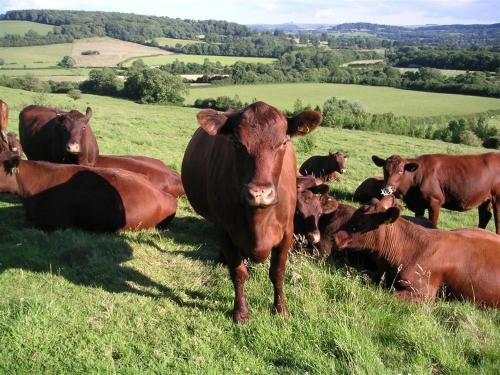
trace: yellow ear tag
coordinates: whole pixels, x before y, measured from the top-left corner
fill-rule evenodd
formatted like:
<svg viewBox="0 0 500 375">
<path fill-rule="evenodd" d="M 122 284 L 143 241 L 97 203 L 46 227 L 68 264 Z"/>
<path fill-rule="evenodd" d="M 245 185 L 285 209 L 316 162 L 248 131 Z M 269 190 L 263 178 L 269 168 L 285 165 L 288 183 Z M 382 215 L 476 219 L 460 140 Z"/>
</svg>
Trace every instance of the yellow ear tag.
<svg viewBox="0 0 500 375">
<path fill-rule="evenodd" d="M 303 126 L 300 126 L 298 130 L 302 133 L 308 134 L 307 133 L 309 132 L 309 128 L 305 125 L 301 125 Z"/>
<path fill-rule="evenodd" d="M 19 172 L 19 167 L 13 167 L 15 168 L 11 168 L 13 169 L 11 170 L 13 174 L 18 174 Z"/>
</svg>

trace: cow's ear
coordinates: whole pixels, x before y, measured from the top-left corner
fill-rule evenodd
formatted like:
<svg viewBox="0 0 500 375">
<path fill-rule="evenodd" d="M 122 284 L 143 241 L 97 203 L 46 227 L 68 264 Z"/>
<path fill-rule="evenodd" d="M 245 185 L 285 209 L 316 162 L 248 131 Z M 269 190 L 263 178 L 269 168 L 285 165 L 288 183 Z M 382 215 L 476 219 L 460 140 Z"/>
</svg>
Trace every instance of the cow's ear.
<svg viewBox="0 0 500 375">
<path fill-rule="evenodd" d="M 412 172 L 416 171 L 419 167 L 420 166 L 416 163 L 410 162 L 412 163 L 406 163 L 404 167 L 405 171 Z"/>
<path fill-rule="evenodd" d="M 319 112 L 315 111 L 303 111 L 297 115 L 288 119 L 288 128 L 287 133 L 291 136 L 300 136 L 305 135 L 311 132 L 317 128 L 321 124 L 322 120 L 322 116 Z"/>
<path fill-rule="evenodd" d="M 329 188 L 328 185 L 324 184 L 319 184 L 321 185 L 314 186 L 309 188 L 309 190 L 315 194 L 326 194 L 329 192 Z"/>
<path fill-rule="evenodd" d="M 352 239 L 352 235 L 346 231 L 342 230 L 341 230 L 334 235 L 334 241 L 337 248 L 341 249 L 346 247 L 350 244 Z"/>
<path fill-rule="evenodd" d="M 87 121 L 87 123 L 91 119 L 93 115 L 93 111 L 92 111 L 91 107 L 87 107 L 85 117 Z"/>
<path fill-rule="evenodd" d="M 198 122 L 203 129 L 210 135 L 214 136 L 221 133 L 221 131 L 228 119 L 226 115 L 216 111 L 212 109 L 206 109 L 199 112 L 197 116 Z"/>
<path fill-rule="evenodd" d="M 384 166 L 386 161 L 383 159 L 375 155 L 372 156 L 372 162 L 373 160 L 374 164 L 380 167 L 382 167 Z"/>
<path fill-rule="evenodd" d="M 11 174 L 15 171 L 16 171 L 19 165 L 20 161 L 20 157 L 16 154 L 15 154 L 11 152 L 10 153 L 9 157 L 5 160 L 3 162 L 3 166 L 5 170 L 6 173 L 10 175 Z"/>
<path fill-rule="evenodd" d="M 327 194 L 323 194 L 325 195 L 322 195 L 321 200 L 322 214 L 326 215 L 332 213 L 336 211 L 338 207 L 338 203 L 337 200 Z"/>
<path fill-rule="evenodd" d="M 384 223 L 386 224 L 390 224 L 394 222 L 399 218 L 400 214 L 400 209 L 396 207 L 389 207 L 384 214 Z"/>
</svg>

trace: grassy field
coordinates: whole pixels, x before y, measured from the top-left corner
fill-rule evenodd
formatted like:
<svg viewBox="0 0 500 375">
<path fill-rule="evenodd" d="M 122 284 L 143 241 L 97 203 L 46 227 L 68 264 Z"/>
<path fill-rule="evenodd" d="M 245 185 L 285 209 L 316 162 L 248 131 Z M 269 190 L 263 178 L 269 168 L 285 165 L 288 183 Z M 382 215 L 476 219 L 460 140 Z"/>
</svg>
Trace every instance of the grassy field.
<svg viewBox="0 0 500 375">
<path fill-rule="evenodd" d="M 453 77 L 466 73 L 466 71 L 464 70 L 460 70 L 442 69 L 437 69 L 440 70 L 443 75 Z M 398 68 L 401 73 L 403 73 L 409 71 L 416 71 L 419 69 L 417 68 Z"/>
<path fill-rule="evenodd" d="M 322 261 L 301 253 L 292 253 L 287 269 L 285 285 L 290 314 L 284 319 L 271 314 L 272 288 L 268 278 L 268 264 L 252 265 L 246 288 L 251 317 L 247 325 L 235 326 L 230 319 L 234 291 L 225 267 L 217 263 L 218 247 L 212 226 L 193 213 L 185 198 L 180 199 L 178 213 L 168 229 L 111 235 L 91 234 L 74 229 L 47 233 L 23 227 L 24 214 L 18 198 L 0 194 L 0 288 L 2 295 L 0 302 L 0 370 L 4 374 L 117 373 L 139 373 L 332 374 L 493 374 L 499 372 L 500 314 L 499 310 L 481 310 L 469 304 L 456 301 L 417 305 L 397 301 L 388 291 L 367 281 L 366 275 L 330 260 Z M 15 129 L 18 112 L 26 105 L 36 103 L 83 111 L 88 104 L 94 109 L 93 127 L 103 154 L 141 154 L 160 158 L 178 171 L 185 147 L 196 127 L 196 109 L 171 106 L 139 105 L 128 101 L 87 95 L 75 102 L 64 95 L 42 95 L 0 87 L 0 97 L 11 105 L 11 129 Z M 349 153 L 348 172 L 333 188 L 333 195 L 347 203 L 357 184 L 368 176 L 381 173 L 369 160 L 373 153 L 385 156 L 397 152 L 405 155 L 432 152 L 459 153 L 485 151 L 477 148 L 382 134 L 330 129 L 320 129 L 312 134 L 314 149 L 305 154 L 303 141 L 295 140 L 299 163 L 314 154 L 340 149 Z M 443 210 L 441 224 L 448 228 L 476 225 L 477 212 L 453 213 Z"/>
<path fill-rule="evenodd" d="M 160 65 L 172 63 L 176 60 L 187 63 L 189 62 L 202 64 L 206 58 L 210 60 L 210 61 L 215 62 L 219 61 L 223 65 L 231 65 L 238 61 L 250 62 L 255 63 L 270 63 L 276 60 L 272 58 L 254 57 L 221 56 L 201 55 L 192 55 L 174 54 L 163 56 L 153 56 L 142 58 L 145 64 L 150 65 Z M 126 62 L 123 66 L 130 66 L 135 59 Z"/>
<path fill-rule="evenodd" d="M 22 76 L 27 74 L 31 74 L 37 77 L 60 76 L 87 76 L 91 69 L 85 68 L 73 68 L 69 69 L 63 68 L 47 68 L 45 69 L 0 69 L 0 75 L 13 76 Z"/>
<path fill-rule="evenodd" d="M 433 93 L 405 90 L 383 87 L 337 84 L 296 83 L 292 84 L 277 84 L 205 87 L 192 88 L 186 102 L 191 104 L 198 98 L 204 98 L 215 97 L 224 95 L 232 97 L 237 94 L 244 101 L 250 101 L 254 98 L 273 103 L 281 109 L 292 109 L 296 99 L 300 99 L 304 105 L 322 105 L 327 98 L 332 96 L 360 102 L 368 112 L 377 113 L 392 112 L 396 114 L 414 116 L 433 116 L 438 115 L 475 113 L 500 108 L 500 99 L 460 95 Z"/>
<path fill-rule="evenodd" d="M 5 61 L 5 68 L 43 68 L 56 66 L 65 55 L 71 55 L 72 45 L 71 43 L 65 43 L 61 44 L 54 44 L 46 46 L 9 47 L 0 47 L 0 55 Z"/>
<path fill-rule="evenodd" d="M 167 46 L 174 47 L 178 44 L 182 45 L 182 46 L 190 44 L 201 43 L 205 43 L 201 40 L 193 40 L 179 39 L 171 38 L 162 37 L 158 38 L 153 39 L 161 46 Z"/>
<path fill-rule="evenodd" d="M 14 34 L 23 35 L 30 30 L 34 31 L 41 35 L 46 35 L 48 32 L 53 30 L 53 26 L 33 22 L 23 21 L 0 21 L 0 37 L 2 37 L 6 34 Z"/>
</svg>

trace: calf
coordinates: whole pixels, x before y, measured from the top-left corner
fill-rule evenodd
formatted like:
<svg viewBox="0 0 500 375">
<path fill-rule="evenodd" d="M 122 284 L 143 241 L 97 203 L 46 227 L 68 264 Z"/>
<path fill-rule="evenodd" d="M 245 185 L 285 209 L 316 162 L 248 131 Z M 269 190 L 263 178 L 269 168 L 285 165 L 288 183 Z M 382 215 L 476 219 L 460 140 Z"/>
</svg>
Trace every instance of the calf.
<svg viewBox="0 0 500 375">
<path fill-rule="evenodd" d="M 330 152 L 328 156 L 313 156 L 306 160 L 300 167 L 299 172 L 303 175 L 311 175 L 323 179 L 325 182 L 333 179 L 338 180 L 336 173 L 344 174 L 346 171 L 345 161 L 347 160 L 347 156 L 339 152 L 334 153 Z"/>
<path fill-rule="evenodd" d="M 320 217 L 328 214 L 332 212 L 337 208 L 338 204 L 335 199 L 328 195 L 329 189 L 327 185 L 322 183 L 320 180 L 310 176 L 299 176 L 297 179 L 297 205 L 294 220 L 294 233 L 305 237 L 310 244 L 317 244 L 320 240 L 320 233 L 318 225 Z"/>
<path fill-rule="evenodd" d="M 117 168 L 144 175 L 155 187 L 164 192 L 170 194 L 176 198 L 184 194 L 184 191 L 181 179 L 179 174 L 166 166 L 164 163 L 159 160 L 142 156 L 108 156 L 98 155 L 95 166 L 101 168 Z"/>
<path fill-rule="evenodd" d="M 445 287 L 453 296 L 471 301 L 484 306 L 500 307 L 500 236 L 481 229 L 468 228 L 450 231 L 424 228 L 404 219 L 400 219 L 400 209 L 394 206 L 395 198 L 388 195 L 380 201 L 360 207 L 333 237 L 337 248 L 350 250 L 364 249 L 379 255 L 388 262 L 392 268 L 398 270 L 398 284 L 401 289 L 397 292 L 397 296 L 402 299 L 415 301 L 434 299 L 441 288 Z"/>
<path fill-rule="evenodd" d="M 95 137 L 89 124 L 93 112 L 89 106 L 85 115 L 75 110 L 67 112 L 52 108 L 37 106 L 28 106 L 21 111 L 19 118 L 19 131 L 21 143 L 28 160 L 43 160 L 56 163 L 77 164 L 91 166 L 95 165 L 99 150 Z"/>
<path fill-rule="evenodd" d="M 4 148 L 0 156 L 3 172 L 15 175 L 25 210 L 27 224 L 46 230 L 75 227 L 93 231 L 108 232 L 149 228 L 168 223 L 176 213 L 176 198 L 155 188 L 150 182 L 140 175 L 117 169 L 95 168 L 80 166 L 20 160 L 19 156 Z"/>
<path fill-rule="evenodd" d="M 372 177 L 368 178 L 361 183 L 357 188 L 353 196 L 354 200 L 361 203 L 367 203 L 371 201 L 371 199 L 375 198 L 379 199 L 382 198 L 382 190 L 384 187 L 384 178 L 381 176 Z"/>
<path fill-rule="evenodd" d="M 233 317 L 234 322 L 242 322 L 248 319 L 248 311 L 244 291 L 244 284 L 248 277 L 246 258 L 261 263 L 271 255 L 270 276 L 274 289 L 274 309 L 281 314 L 287 313 L 283 287 L 284 275 L 288 253 L 293 241 L 293 220 L 297 200 L 296 181 L 296 157 L 289 137 L 311 133 L 321 122 L 321 114 L 313 111 L 305 111 L 289 119 L 274 108 L 262 102 L 257 102 L 241 110 L 219 113 L 211 109 L 201 111 L 197 117 L 201 128 L 196 131 L 188 145 L 183 159 L 181 176 L 186 195 L 195 211 L 208 220 L 214 223 L 222 241 L 222 252 L 229 269 L 235 290 Z"/>
<path fill-rule="evenodd" d="M 404 159 L 397 155 L 393 155 L 385 160 L 376 156 L 372 157 L 373 162 L 384 169 L 384 187 L 381 192 L 385 195 L 392 194 L 401 195 L 407 206 L 418 216 L 423 216 L 425 209 L 429 209 L 429 219 L 437 226 L 441 207 L 457 211 L 466 211 L 478 207 L 479 213 L 479 227 L 485 229 L 491 217 L 491 208 L 493 208 L 496 229 L 496 233 L 500 235 L 500 152 L 471 155 L 449 155 L 437 154 L 425 155 L 412 159 Z"/>
</svg>

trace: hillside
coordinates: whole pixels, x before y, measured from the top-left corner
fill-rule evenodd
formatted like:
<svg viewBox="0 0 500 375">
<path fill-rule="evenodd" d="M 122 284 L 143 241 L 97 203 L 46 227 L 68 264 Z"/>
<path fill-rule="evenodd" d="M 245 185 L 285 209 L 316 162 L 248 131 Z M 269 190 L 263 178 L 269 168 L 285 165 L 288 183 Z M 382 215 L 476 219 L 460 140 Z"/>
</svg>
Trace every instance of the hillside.
<svg viewBox="0 0 500 375">
<path fill-rule="evenodd" d="M 45 35 L 49 32 L 53 30 L 52 26 L 39 23 L 32 22 L 26 21 L 0 21 L 0 38 L 5 36 L 7 34 L 23 35 L 31 30 L 41 35 Z"/>
<path fill-rule="evenodd" d="M 66 230 L 47 233 L 24 227 L 23 211 L 18 198 L 0 194 L 0 287 L 2 294 L 0 301 L 0 367 L 4 373 L 235 373 L 239 374 L 300 373 L 384 374 L 391 373 L 452 373 L 469 374 L 497 372 L 500 341 L 500 311 L 491 309 L 480 309 L 458 300 L 417 305 L 398 301 L 385 289 L 370 282 L 366 274 L 345 266 L 341 260 L 322 261 L 303 253 L 292 254 L 287 268 L 285 286 L 290 314 L 284 319 L 271 314 L 272 290 L 268 277 L 268 264 L 252 265 L 246 289 L 252 319 L 247 324 L 236 327 L 230 319 L 233 297 L 233 289 L 225 267 L 217 263 L 218 247 L 213 227 L 194 213 L 184 197 L 180 200 L 178 213 L 168 229 L 111 235 Z M 197 126 L 195 109 L 171 106 L 141 105 L 123 100 L 87 95 L 75 102 L 64 95 L 42 95 L 0 87 L 0 97 L 11 106 L 11 129 L 15 130 L 18 113 L 26 105 L 36 102 L 47 105 L 83 110 L 89 104 L 95 112 L 91 123 L 103 154 L 141 154 L 159 158 L 178 170 L 186 145 Z M 356 185 L 368 176 L 381 173 L 369 160 L 372 153 L 384 156 L 394 153 L 411 155 L 429 152 L 462 153 L 483 151 L 477 148 L 382 134 L 332 129 L 321 129 L 311 135 L 313 148 L 306 153 L 302 141 L 295 140 L 299 163 L 312 155 L 340 149 L 349 153 L 348 172 L 333 188 L 333 195 L 348 203 Z M 447 228 L 474 226 L 477 220 L 477 212 L 453 213 L 443 210 L 441 224 Z"/>
</svg>

